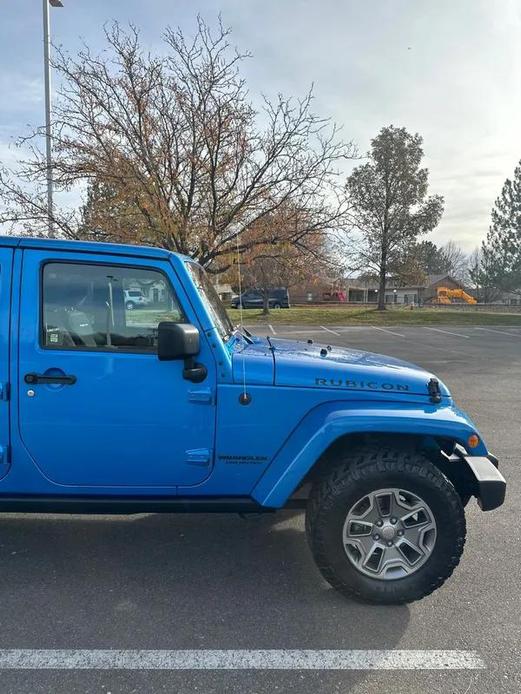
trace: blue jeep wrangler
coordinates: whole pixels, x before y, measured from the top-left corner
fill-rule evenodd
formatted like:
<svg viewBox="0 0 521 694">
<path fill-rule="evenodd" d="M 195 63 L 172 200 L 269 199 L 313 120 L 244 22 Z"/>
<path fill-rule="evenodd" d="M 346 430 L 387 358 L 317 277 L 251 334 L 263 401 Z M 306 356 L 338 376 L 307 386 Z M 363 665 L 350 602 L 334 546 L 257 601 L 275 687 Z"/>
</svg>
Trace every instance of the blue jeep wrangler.
<svg viewBox="0 0 521 694">
<path fill-rule="evenodd" d="M 403 603 L 421 598 L 443 584 L 458 564 L 465 540 L 464 506 L 474 495 L 484 511 L 502 504 L 506 485 L 474 424 L 455 406 L 447 387 L 433 375 L 411 364 L 375 354 L 305 342 L 259 337 L 233 327 L 204 270 L 192 260 L 161 249 L 51 240 L 0 237 L 0 511 L 86 513 L 268 511 L 284 508 L 305 508 L 308 540 L 319 569 L 330 584 L 347 596 L 382 603 Z M 153 306 L 129 311 L 125 303 L 130 289 L 154 296 Z"/>
</svg>

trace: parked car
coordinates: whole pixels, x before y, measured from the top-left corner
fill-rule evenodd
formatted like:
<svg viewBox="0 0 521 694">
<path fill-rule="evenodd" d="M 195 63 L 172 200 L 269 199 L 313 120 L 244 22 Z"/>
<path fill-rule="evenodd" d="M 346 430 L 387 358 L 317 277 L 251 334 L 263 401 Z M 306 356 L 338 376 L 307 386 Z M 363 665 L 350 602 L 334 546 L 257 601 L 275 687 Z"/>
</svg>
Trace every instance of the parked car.
<svg viewBox="0 0 521 694">
<path fill-rule="evenodd" d="M 136 308 L 143 308 L 151 303 L 150 299 L 147 298 L 141 290 L 137 289 L 132 289 L 130 290 L 124 290 L 124 294 L 125 306 L 127 310 L 132 310 Z"/>
<path fill-rule="evenodd" d="M 264 292 L 260 289 L 248 289 L 239 296 L 233 298 L 231 304 L 232 308 L 238 308 L 242 303 L 242 307 L 247 309 L 254 308 L 263 308 L 264 304 Z M 288 288 L 274 288 L 268 290 L 268 296 L 269 308 L 277 309 L 290 307 Z"/>
<path fill-rule="evenodd" d="M 0 512 L 38 513 L 271 512 L 285 507 L 305 510 L 309 547 L 324 578 L 343 595 L 382 604 L 406 603 L 424 597 L 443 584 L 457 566 L 465 543 L 465 505 L 475 496 L 484 512 L 502 505 L 507 485 L 474 422 L 456 406 L 448 387 L 427 370 L 392 357 L 307 341 L 256 336 L 232 324 L 205 270 L 193 260 L 158 248 L 0 236 Z M 127 314 L 123 287 L 139 281 L 157 286 L 166 304 L 147 325 Z M 480 549 L 485 561 L 490 557 L 485 545 Z"/>
</svg>

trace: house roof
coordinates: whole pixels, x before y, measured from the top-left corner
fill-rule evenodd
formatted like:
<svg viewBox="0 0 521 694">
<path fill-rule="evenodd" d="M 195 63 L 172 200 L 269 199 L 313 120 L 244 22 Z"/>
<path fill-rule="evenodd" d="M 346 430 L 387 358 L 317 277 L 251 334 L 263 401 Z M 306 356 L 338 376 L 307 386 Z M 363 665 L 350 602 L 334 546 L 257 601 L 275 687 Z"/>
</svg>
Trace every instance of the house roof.
<svg viewBox="0 0 521 694">
<path fill-rule="evenodd" d="M 465 285 L 460 281 L 456 279 L 449 274 L 445 273 L 446 274 L 430 274 L 426 276 L 426 282 L 412 285 L 398 285 L 391 281 L 389 282 L 387 287 L 388 289 L 409 290 L 427 289 L 438 283 L 445 281 L 449 281 L 454 284 L 463 289 L 465 289 Z"/>
<path fill-rule="evenodd" d="M 456 281 L 449 274 L 445 273 L 446 274 L 428 274 L 427 277 L 427 283 L 426 281 L 427 286 L 434 284 L 444 279 L 451 279 L 452 281 Z"/>
<path fill-rule="evenodd" d="M 454 283 L 458 284 L 462 289 L 465 285 L 459 280 L 448 273 L 442 274 L 431 274 L 427 275 L 427 286 L 435 284 L 443 280 L 449 280 Z"/>
</svg>

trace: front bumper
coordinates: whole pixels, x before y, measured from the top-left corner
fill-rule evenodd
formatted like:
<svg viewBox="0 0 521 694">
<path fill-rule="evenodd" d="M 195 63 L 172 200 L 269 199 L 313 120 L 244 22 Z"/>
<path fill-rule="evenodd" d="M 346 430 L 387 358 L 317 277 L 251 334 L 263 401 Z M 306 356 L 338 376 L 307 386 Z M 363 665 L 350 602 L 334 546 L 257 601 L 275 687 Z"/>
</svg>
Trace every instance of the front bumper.
<svg viewBox="0 0 521 694">
<path fill-rule="evenodd" d="M 462 448 L 455 453 L 461 460 L 465 462 L 473 479 L 476 497 L 480 508 L 484 511 L 492 510 L 502 505 L 505 499 L 506 487 L 506 481 L 498 469 L 498 459 L 491 454 L 484 456 L 469 456 Z"/>
</svg>

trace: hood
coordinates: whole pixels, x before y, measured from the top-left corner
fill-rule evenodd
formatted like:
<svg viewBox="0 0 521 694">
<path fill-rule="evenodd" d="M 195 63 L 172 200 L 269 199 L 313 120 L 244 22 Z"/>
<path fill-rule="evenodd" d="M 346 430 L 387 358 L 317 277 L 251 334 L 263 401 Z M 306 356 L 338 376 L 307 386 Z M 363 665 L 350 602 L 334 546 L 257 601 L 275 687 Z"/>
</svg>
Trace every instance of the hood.
<svg viewBox="0 0 521 694">
<path fill-rule="evenodd" d="M 273 351 L 267 339 L 252 335 L 250 339 L 251 343 L 246 341 L 242 336 L 235 336 L 228 346 L 232 354 L 233 379 L 235 383 L 242 383 L 244 379 L 248 384 L 274 385 L 274 362 Z"/>
<path fill-rule="evenodd" d="M 443 397 L 450 397 L 450 393 L 446 386 L 433 374 L 415 365 L 389 356 L 347 348 L 279 339 L 269 339 L 272 345 L 275 362 L 275 384 L 283 386 L 322 388 L 356 391 L 368 391 L 393 394 L 429 396 L 429 383 L 433 378 L 439 385 L 439 394 Z"/>
<path fill-rule="evenodd" d="M 242 340 L 236 342 L 233 347 L 233 378 L 236 383 L 241 383 L 245 377 L 247 384 L 255 384 L 353 391 L 429 397 L 429 382 L 435 378 L 441 398 L 450 398 L 450 391 L 434 374 L 408 362 L 388 356 L 364 351 L 321 344 L 273 338 L 266 339 L 254 336 L 252 345 Z"/>
</svg>

